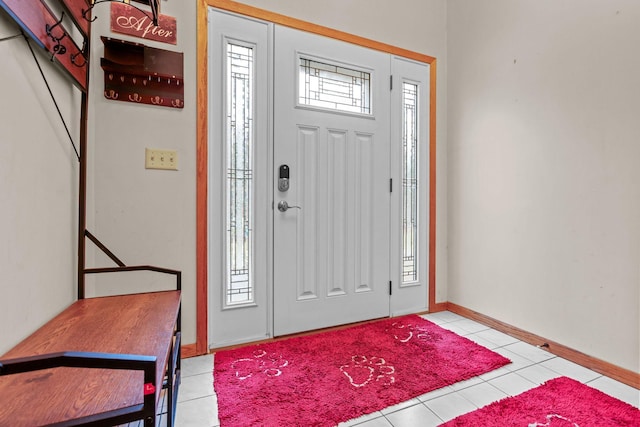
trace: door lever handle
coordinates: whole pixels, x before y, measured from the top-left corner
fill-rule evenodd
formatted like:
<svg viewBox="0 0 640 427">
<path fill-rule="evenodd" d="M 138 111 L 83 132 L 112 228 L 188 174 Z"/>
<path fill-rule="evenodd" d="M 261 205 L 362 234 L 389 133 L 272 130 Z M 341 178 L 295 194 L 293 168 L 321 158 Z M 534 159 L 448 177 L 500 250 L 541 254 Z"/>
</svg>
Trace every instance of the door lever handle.
<svg viewBox="0 0 640 427">
<path fill-rule="evenodd" d="M 302 209 L 300 206 L 295 206 L 289 205 L 287 201 L 281 200 L 283 201 L 278 202 L 278 203 L 277 207 L 280 212 L 285 212 L 289 209 L 291 208 Z"/>
</svg>

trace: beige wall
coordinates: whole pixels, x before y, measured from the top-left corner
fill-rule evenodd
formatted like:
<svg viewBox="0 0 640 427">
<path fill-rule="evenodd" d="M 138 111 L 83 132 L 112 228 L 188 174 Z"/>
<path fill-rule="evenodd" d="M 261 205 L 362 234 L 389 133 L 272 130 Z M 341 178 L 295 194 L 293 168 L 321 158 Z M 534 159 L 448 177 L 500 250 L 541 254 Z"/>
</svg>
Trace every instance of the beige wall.
<svg viewBox="0 0 640 427">
<path fill-rule="evenodd" d="M 636 54 L 640 41 L 640 3 L 632 0 L 515 1 L 511 0 L 472 1 L 452 0 L 448 2 L 448 122 L 449 300 L 633 371 L 639 371 L 640 226 L 640 57 Z"/>
<path fill-rule="evenodd" d="M 437 260 L 438 301 L 449 300 L 632 370 L 638 370 L 640 282 L 640 169 L 635 166 L 640 157 L 638 55 L 640 7 L 635 0 L 503 1 L 417 0 L 398 2 L 368 1 L 251 0 L 249 4 L 437 57 L 438 61 L 438 197 Z M 163 12 L 178 19 L 178 46 L 147 43 L 185 53 L 185 108 L 181 111 L 109 101 L 102 96 L 101 35 L 109 35 L 108 4 L 95 7 L 89 147 L 89 228 L 128 264 L 154 264 L 184 271 L 184 343 L 195 342 L 195 245 L 196 1 L 162 1 Z M 72 301 L 75 295 L 75 238 L 77 215 L 77 165 L 64 132 L 23 40 L 0 41 L 0 90 L 5 101 L 0 106 L 4 155 L 0 156 L 0 273 L 0 352 L 5 351 Z M 78 136 L 79 95 L 46 60 L 42 62 L 74 135 Z M 144 147 L 170 148 L 179 151 L 179 172 L 144 170 Z M 0 14 L 0 37 L 18 32 L 5 16 Z M 90 265 L 108 265 L 106 259 L 90 249 Z M 147 285 L 156 278 L 135 276 L 131 281 Z M 108 290 L 115 285 L 104 278 L 97 281 Z"/>
<path fill-rule="evenodd" d="M 74 301 L 76 293 L 76 269 L 77 190 L 78 162 L 68 137 L 24 38 L 20 37 L 0 42 L 0 95 L 0 266 L 0 356 Z M 72 87 L 56 66 L 34 45 L 35 52 L 58 103 L 76 144 L 79 144 L 80 92 Z M 0 39 L 20 33 L 18 27 L 0 10 Z"/>
<path fill-rule="evenodd" d="M 90 112 L 89 189 L 91 197 L 86 227 L 127 265 L 148 264 L 182 271 L 183 293 L 182 323 L 183 327 L 183 343 L 195 343 L 195 272 L 196 108 L 196 1 L 162 1 L 162 12 L 177 19 L 177 45 L 164 44 L 110 32 L 109 3 L 94 7 L 95 20 L 92 29 L 91 108 Z M 104 97 L 104 73 L 99 62 L 105 50 L 100 35 L 146 44 L 150 46 L 184 53 L 184 109 L 177 109 L 109 100 Z M 123 291 L 125 286 L 136 290 L 153 290 L 172 286 L 172 278 L 156 274 L 127 273 L 120 275 L 103 275 L 89 278 L 88 295 Z M 177 150 L 179 171 L 145 170 L 145 151 L 146 147 Z M 89 266 L 114 266 L 108 259 L 88 245 L 90 255 Z"/>
</svg>

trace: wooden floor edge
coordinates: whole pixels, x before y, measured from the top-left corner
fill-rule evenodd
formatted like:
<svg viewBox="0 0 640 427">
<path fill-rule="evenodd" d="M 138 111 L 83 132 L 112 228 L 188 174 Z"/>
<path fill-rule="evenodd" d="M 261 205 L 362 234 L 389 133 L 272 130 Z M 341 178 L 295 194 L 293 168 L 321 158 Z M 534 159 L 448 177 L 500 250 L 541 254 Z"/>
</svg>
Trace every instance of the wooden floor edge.
<svg viewBox="0 0 640 427">
<path fill-rule="evenodd" d="M 439 303 L 435 303 L 429 306 L 429 309 L 427 313 L 434 313 L 438 312 L 445 311 L 448 309 L 448 303 L 446 302 L 441 302 Z"/>
<path fill-rule="evenodd" d="M 521 329 L 454 303 L 448 302 L 447 309 L 452 312 L 491 327 L 499 331 L 546 350 L 551 353 L 621 382 L 637 389 L 640 389 L 640 374 L 586 354 L 574 349 Z"/>
<path fill-rule="evenodd" d="M 196 344 L 189 344 L 185 345 L 181 345 L 181 358 L 188 358 L 197 356 L 202 355 L 197 352 L 196 348 Z"/>
</svg>

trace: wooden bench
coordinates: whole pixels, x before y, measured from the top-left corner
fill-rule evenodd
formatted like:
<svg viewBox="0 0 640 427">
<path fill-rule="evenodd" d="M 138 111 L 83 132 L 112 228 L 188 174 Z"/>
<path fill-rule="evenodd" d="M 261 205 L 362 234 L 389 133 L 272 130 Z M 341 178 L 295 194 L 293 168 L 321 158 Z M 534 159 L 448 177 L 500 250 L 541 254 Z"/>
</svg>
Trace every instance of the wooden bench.
<svg viewBox="0 0 640 427">
<path fill-rule="evenodd" d="M 0 358 L 0 426 L 39 426 L 43 425 L 72 426 L 78 425 L 111 426 L 143 419 L 145 426 L 155 426 L 164 388 L 167 401 L 167 426 L 173 426 L 180 375 L 180 291 L 169 291 L 82 299 L 77 301 L 26 339 Z"/>
</svg>

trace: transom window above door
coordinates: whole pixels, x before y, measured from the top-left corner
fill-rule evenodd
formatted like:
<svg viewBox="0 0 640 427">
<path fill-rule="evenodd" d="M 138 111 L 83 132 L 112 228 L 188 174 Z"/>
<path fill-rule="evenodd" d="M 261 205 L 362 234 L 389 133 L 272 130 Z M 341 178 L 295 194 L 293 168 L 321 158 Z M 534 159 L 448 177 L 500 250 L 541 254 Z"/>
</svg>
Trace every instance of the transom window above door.
<svg viewBox="0 0 640 427">
<path fill-rule="evenodd" d="M 298 100 L 299 104 L 326 109 L 370 115 L 372 114 L 371 103 L 371 72 L 346 67 L 342 65 L 332 64 L 328 61 L 322 62 L 311 58 L 299 57 L 299 76 Z"/>
</svg>

